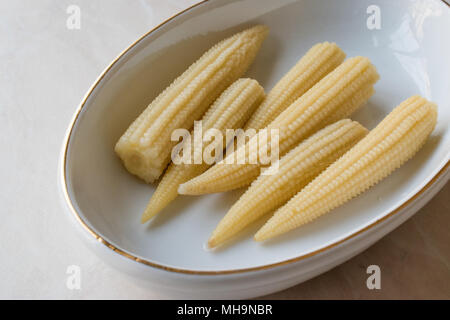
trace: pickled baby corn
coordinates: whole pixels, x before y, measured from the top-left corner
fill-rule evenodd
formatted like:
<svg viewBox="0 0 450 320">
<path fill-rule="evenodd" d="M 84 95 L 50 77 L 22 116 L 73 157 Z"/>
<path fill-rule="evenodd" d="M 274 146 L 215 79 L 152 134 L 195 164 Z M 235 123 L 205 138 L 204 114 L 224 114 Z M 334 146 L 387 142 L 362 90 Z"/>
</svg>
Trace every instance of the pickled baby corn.
<svg viewBox="0 0 450 320">
<path fill-rule="evenodd" d="M 348 116 L 365 103 L 374 92 L 373 84 L 380 78 L 377 72 L 367 57 L 354 57 L 347 60 L 326 76 L 292 104 L 265 128 L 269 130 L 274 129 L 279 129 L 279 153 L 281 157 L 294 146 L 307 137 L 329 124 Z M 250 164 L 248 160 L 255 154 L 260 158 L 271 153 L 271 145 L 268 141 L 270 135 L 259 133 L 252 137 L 248 143 L 237 150 L 199 176 L 181 185 L 178 190 L 180 194 L 189 194 L 193 195 L 225 191 L 245 186 L 251 183 L 260 173 L 260 164 Z"/>
<path fill-rule="evenodd" d="M 248 79 L 239 79 L 226 89 L 208 110 L 202 120 L 202 128 L 205 134 L 208 129 L 214 128 L 222 132 L 225 137 L 225 129 L 233 129 L 242 127 L 254 111 L 259 105 L 265 97 L 264 90 L 256 80 Z M 201 164 L 177 164 L 171 163 L 162 178 L 150 200 L 141 219 L 143 223 L 150 219 L 164 208 L 177 197 L 178 193 L 177 189 L 180 184 L 204 172 L 210 165 L 203 161 Z M 218 140 L 202 146 L 201 155 L 206 147 L 219 142 Z M 187 148 L 191 148 L 191 154 L 194 154 L 194 144 L 191 142 Z M 222 141 L 222 149 L 226 146 L 227 141 Z"/>
<path fill-rule="evenodd" d="M 193 64 L 154 100 L 131 125 L 116 144 L 115 151 L 123 161 L 125 166 L 129 172 L 138 176 L 147 182 L 152 182 L 159 177 L 169 162 L 172 148 L 176 143 L 171 141 L 171 135 L 174 129 L 188 129 L 192 127 L 194 120 L 200 119 L 208 107 L 222 92 L 227 87 L 244 73 L 254 59 L 268 31 L 267 27 L 259 25 L 243 31 L 218 43 Z"/>
<path fill-rule="evenodd" d="M 328 166 L 341 156 L 366 135 L 368 130 L 355 121 L 344 119 L 328 126 L 311 136 L 280 159 L 278 171 L 272 175 L 261 175 L 253 182 L 249 188 L 232 207 L 220 222 L 210 238 L 208 244 L 210 248 L 220 245 L 260 217 L 283 204 L 299 191 Z"/>
<path fill-rule="evenodd" d="M 298 98 L 325 76 L 343 62 L 345 54 L 335 43 L 323 42 L 313 46 L 297 63 L 273 88 L 268 94 L 266 98 L 258 108 L 247 123 L 245 129 L 251 128 L 256 129 L 260 129 L 265 127 Z"/>
<path fill-rule="evenodd" d="M 413 96 L 400 104 L 375 128 L 362 140 L 338 160 L 330 166 L 295 196 L 284 206 L 279 209 L 274 215 L 255 235 L 255 240 L 260 241 L 272 238 L 309 222 L 337 207 L 374 185 L 384 178 L 410 158 L 419 150 L 435 127 L 437 119 L 437 109 L 436 105 L 419 96 Z"/>
</svg>

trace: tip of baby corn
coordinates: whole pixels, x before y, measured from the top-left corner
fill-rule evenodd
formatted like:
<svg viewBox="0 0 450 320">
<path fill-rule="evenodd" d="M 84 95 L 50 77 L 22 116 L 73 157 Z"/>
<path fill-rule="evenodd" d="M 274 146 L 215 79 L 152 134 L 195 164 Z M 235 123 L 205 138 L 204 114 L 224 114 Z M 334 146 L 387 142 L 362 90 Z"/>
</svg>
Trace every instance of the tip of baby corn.
<svg viewBox="0 0 450 320">
<path fill-rule="evenodd" d="M 150 201 L 141 217 L 141 223 L 143 224 L 145 223 L 158 214 L 164 207 L 162 206 L 160 206 L 152 201 L 153 197 L 150 200 Z"/>
<path fill-rule="evenodd" d="M 150 218 L 145 215 L 145 212 L 141 217 L 140 221 L 142 225 L 143 224 L 146 223 Z"/>
<path fill-rule="evenodd" d="M 185 183 L 179 185 L 178 189 L 178 193 L 184 195 L 198 195 L 198 192 L 196 192 L 198 188 L 195 187 L 195 184 L 189 181 Z"/>
<path fill-rule="evenodd" d="M 153 217 L 157 214 L 157 212 L 153 210 L 148 210 L 146 209 L 142 215 L 140 220 L 141 224 L 143 224 L 150 220 Z"/>
</svg>

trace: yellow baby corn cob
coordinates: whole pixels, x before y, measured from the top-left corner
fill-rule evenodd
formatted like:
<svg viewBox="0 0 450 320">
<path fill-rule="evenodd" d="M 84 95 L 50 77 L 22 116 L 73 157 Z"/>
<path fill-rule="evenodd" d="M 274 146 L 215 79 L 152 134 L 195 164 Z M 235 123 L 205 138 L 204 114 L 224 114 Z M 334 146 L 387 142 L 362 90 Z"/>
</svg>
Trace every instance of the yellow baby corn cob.
<svg viewBox="0 0 450 320">
<path fill-rule="evenodd" d="M 273 216 L 255 235 L 255 240 L 260 241 L 272 238 L 309 222 L 337 207 L 366 190 L 384 178 L 410 158 L 419 150 L 435 127 L 437 116 L 437 109 L 436 105 L 419 96 L 413 96 L 403 102 L 390 113 L 385 119 L 354 147 L 324 171 L 286 204 L 277 211 Z"/>
<path fill-rule="evenodd" d="M 298 98 L 325 76 L 343 62 L 345 54 L 335 43 L 323 42 L 313 46 L 297 63 L 273 88 L 268 94 L 267 97 L 255 112 L 247 123 L 245 129 L 251 128 L 256 129 L 260 129 L 265 127 Z"/>
<path fill-rule="evenodd" d="M 301 141 L 327 125 L 348 116 L 365 103 L 374 92 L 373 84 L 378 80 L 379 76 L 375 68 L 370 62 L 368 58 L 360 57 L 354 57 L 347 60 L 326 76 L 292 104 L 265 128 L 269 130 L 274 129 L 279 129 L 279 153 L 281 157 Z M 269 135 L 259 132 L 246 145 L 239 147 L 246 149 L 237 150 L 199 176 L 179 186 L 179 193 L 192 195 L 225 191 L 249 185 L 259 174 L 261 165 L 257 164 L 249 164 L 249 160 L 256 154 L 260 158 L 272 152 L 268 139 Z"/>
<path fill-rule="evenodd" d="M 257 82 L 257 80 L 248 79 L 239 79 L 226 89 L 208 110 L 202 119 L 202 128 L 205 134 L 208 129 L 214 128 L 221 131 L 225 137 L 225 130 L 239 128 L 243 126 L 250 116 L 265 97 L 264 90 Z M 206 170 L 210 166 L 205 161 L 200 164 L 177 164 L 171 163 L 162 178 L 150 200 L 140 221 L 144 223 L 158 213 L 177 197 L 178 193 L 177 190 L 179 185 L 200 174 Z M 189 147 L 192 155 L 194 152 L 194 145 L 192 142 Z M 219 144 L 218 140 L 210 143 L 205 143 L 203 147 L 209 146 L 215 142 Z M 227 141 L 223 141 L 223 147 L 227 145 Z M 203 154 L 204 147 L 200 153 Z"/>
<path fill-rule="evenodd" d="M 283 204 L 299 191 L 328 166 L 341 156 L 366 135 L 368 131 L 357 122 L 345 119 L 328 126 L 311 136 L 280 159 L 279 168 L 274 175 L 261 175 L 253 182 L 249 188 L 232 207 L 220 222 L 207 243 L 211 247 L 217 246 L 229 239 L 248 225 L 260 217 Z"/>
<path fill-rule="evenodd" d="M 220 95 L 222 91 L 243 74 L 254 59 L 268 31 L 267 27 L 259 25 L 243 31 L 218 43 L 193 64 L 154 100 L 132 124 L 119 140 L 115 147 L 115 151 L 123 161 L 128 171 L 148 182 L 152 182 L 157 179 L 170 161 L 171 148 L 177 144 L 171 141 L 172 130 L 183 128 L 187 129 L 191 128 L 195 120 L 199 119 L 214 100 Z"/>
</svg>

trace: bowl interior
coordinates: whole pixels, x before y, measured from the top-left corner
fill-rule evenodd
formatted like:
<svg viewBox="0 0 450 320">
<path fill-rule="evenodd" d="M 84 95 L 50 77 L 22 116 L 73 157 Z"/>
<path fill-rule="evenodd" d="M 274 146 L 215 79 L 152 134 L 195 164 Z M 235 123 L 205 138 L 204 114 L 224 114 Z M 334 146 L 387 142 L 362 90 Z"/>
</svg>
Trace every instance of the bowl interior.
<svg viewBox="0 0 450 320">
<path fill-rule="evenodd" d="M 450 147 L 450 92 L 449 87 L 450 65 L 450 43 L 444 30 L 450 30 L 450 9 L 441 1 L 374 0 L 366 1 L 340 0 L 276 1 L 264 0 L 224 1 L 216 0 L 198 6 L 172 20 L 145 37 L 123 55 L 102 78 L 85 102 L 71 133 L 65 165 L 68 193 L 81 218 L 99 235 L 117 247 L 133 255 L 162 265 L 184 269 L 213 271 L 247 268 L 274 263 L 309 253 L 346 237 L 389 213 L 420 190 L 449 161 Z M 258 80 L 268 91 L 287 70 L 314 44 L 321 41 L 335 41 L 349 56 L 362 55 L 370 57 L 382 77 L 376 86 L 376 92 L 371 101 L 352 117 L 369 128 L 373 127 L 401 101 L 414 94 L 420 94 L 439 104 L 439 122 L 432 136 L 416 157 L 368 192 L 310 224 L 266 244 L 255 243 L 251 237 L 264 220 L 257 222 L 239 238 L 239 242 L 213 252 L 206 250 L 204 245 L 213 229 L 242 191 L 196 197 L 181 196 L 149 224 L 140 225 L 140 216 L 154 188 L 129 174 L 113 151 L 114 144 L 130 123 L 159 92 L 215 42 L 247 26 L 262 22 L 270 27 L 270 34 L 247 75 Z M 365 25 L 368 18 L 367 8 L 375 3 L 380 9 L 381 29 L 371 30 Z"/>
</svg>

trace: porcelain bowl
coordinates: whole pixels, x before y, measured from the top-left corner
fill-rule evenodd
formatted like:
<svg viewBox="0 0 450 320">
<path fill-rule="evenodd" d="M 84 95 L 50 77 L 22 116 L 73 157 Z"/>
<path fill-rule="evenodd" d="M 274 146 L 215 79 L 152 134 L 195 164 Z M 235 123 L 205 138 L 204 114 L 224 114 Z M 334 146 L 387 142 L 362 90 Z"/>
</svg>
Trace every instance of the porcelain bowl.
<svg viewBox="0 0 450 320">
<path fill-rule="evenodd" d="M 126 273 L 141 284 L 168 297 L 183 298 L 249 298 L 281 290 L 311 278 L 343 262 L 371 245 L 411 216 L 445 184 L 449 177 L 450 141 L 450 42 L 445 30 L 450 30 L 450 8 L 443 1 L 377 0 L 310 0 L 306 1 L 286 0 L 215 0 L 202 2 L 175 16 L 142 37 L 117 58 L 100 76 L 84 98 L 69 127 L 61 157 L 61 190 L 67 210 L 86 243 L 105 260 Z M 378 69 L 381 79 L 376 85 L 376 94 L 353 118 L 370 129 L 403 100 L 416 93 L 436 102 L 439 108 L 438 125 L 427 143 L 413 159 L 369 191 L 310 224 L 266 244 L 254 243 L 252 236 L 260 224 L 256 224 L 236 242 L 220 250 L 212 251 L 205 250 L 205 243 L 213 229 L 242 191 L 196 197 L 180 197 L 148 225 L 140 225 L 140 215 L 155 187 L 144 183 L 127 172 L 113 150 L 116 141 L 128 126 L 156 95 L 212 45 L 221 39 L 256 23 L 268 24 L 271 32 L 247 75 L 258 80 L 268 91 L 313 44 L 323 41 L 334 41 L 350 56 L 362 55 L 369 57 Z"/>
</svg>

